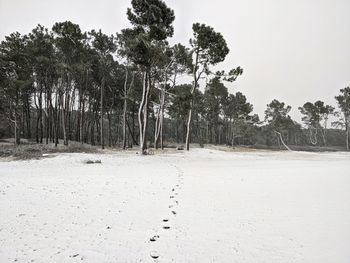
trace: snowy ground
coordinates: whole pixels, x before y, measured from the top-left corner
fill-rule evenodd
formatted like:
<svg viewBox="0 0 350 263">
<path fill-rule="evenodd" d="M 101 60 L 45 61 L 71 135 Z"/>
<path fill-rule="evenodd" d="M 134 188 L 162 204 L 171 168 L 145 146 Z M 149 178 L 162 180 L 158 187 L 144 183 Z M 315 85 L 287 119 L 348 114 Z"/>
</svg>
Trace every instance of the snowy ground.
<svg viewBox="0 0 350 263">
<path fill-rule="evenodd" d="M 194 149 L 189 153 L 163 154 L 144 157 L 129 153 L 97 154 L 61 154 L 57 157 L 40 160 L 0 162 L 0 262 L 94 262 L 98 263 L 109 262 L 216 262 L 239 263 L 274 262 L 325 262 L 350 263 L 350 155 L 345 153 L 328 153 L 248 152 L 227 152 L 205 149 Z M 102 159 L 102 164 L 83 164 L 85 159 Z"/>
</svg>

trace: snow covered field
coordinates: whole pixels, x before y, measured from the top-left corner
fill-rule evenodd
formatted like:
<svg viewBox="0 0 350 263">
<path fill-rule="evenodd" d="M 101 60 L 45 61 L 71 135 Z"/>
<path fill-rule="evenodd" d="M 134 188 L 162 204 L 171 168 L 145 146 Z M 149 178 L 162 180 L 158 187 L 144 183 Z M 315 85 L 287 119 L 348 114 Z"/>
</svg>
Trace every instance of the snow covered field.
<svg viewBox="0 0 350 263">
<path fill-rule="evenodd" d="M 243 152 L 226 152 L 207 149 L 195 149 L 190 152 L 162 154 L 144 157 L 133 153 L 89 154 L 61 154 L 56 157 L 41 160 L 0 162 L 0 262 L 97 262 L 199 262 L 239 263 L 274 262 L 329 262 L 350 263 L 350 155 L 345 153 Z M 103 164 L 83 164 L 85 159 L 101 159 Z"/>
</svg>

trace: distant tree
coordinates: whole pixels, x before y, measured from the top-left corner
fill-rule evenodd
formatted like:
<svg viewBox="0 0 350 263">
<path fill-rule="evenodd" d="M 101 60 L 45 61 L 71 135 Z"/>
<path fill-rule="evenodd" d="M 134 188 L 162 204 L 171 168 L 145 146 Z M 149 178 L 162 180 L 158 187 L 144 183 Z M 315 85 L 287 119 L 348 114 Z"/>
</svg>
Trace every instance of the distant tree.
<svg viewBox="0 0 350 263">
<path fill-rule="evenodd" d="M 175 123 L 175 135 L 177 143 L 185 143 L 186 139 L 186 124 L 191 103 L 193 96 L 191 93 L 192 84 L 182 84 L 174 87 L 172 95 L 169 95 L 170 99 L 168 110 L 168 113 L 171 119 L 173 119 Z M 193 115 L 196 120 L 197 128 L 197 135 L 200 136 L 200 122 L 205 114 L 205 108 L 204 95 L 198 88 L 195 92 L 194 101 Z M 203 138 L 196 137 L 200 140 Z"/>
<path fill-rule="evenodd" d="M 29 34 L 28 49 L 30 56 L 33 73 L 34 88 L 33 93 L 33 100 L 37 111 L 36 126 L 35 132 L 36 136 L 36 141 L 42 143 L 43 141 L 44 131 L 43 129 L 45 120 L 46 132 L 45 130 L 46 138 L 46 145 L 48 142 L 49 134 L 52 124 L 50 119 L 53 113 L 51 106 L 51 97 L 53 93 L 53 85 L 55 72 L 57 64 L 55 51 L 52 34 L 49 33 L 48 29 L 41 25 L 39 25 Z"/>
<path fill-rule="evenodd" d="M 229 49 L 226 42 L 221 33 L 215 32 L 213 28 L 204 24 L 195 23 L 192 28 L 193 30 L 194 38 L 189 41 L 192 47 L 193 61 L 192 70 L 193 80 L 193 84 L 191 90 L 191 95 L 194 96 L 195 92 L 199 85 L 199 81 L 203 74 L 209 74 L 209 66 L 218 64 L 218 63 L 223 61 L 229 52 Z M 193 99 L 192 97 L 188 117 L 187 125 L 186 142 L 186 149 L 189 150 L 191 124 L 192 120 Z"/>
<path fill-rule="evenodd" d="M 189 111 L 191 98 L 192 97 L 191 92 L 192 84 L 183 84 L 175 87 L 173 93 L 174 91 L 174 96 L 171 96 L 171 103 L 168 108 L 168 112 L 170 116 L 175 122 L 175 135 L 177 143 L 181 142 L 185 143 L 186 121 L 187 115 Z M 182 131 L 182 133 L 179 132 Z"/>
<path fill-rule="evenodd" d="M 21 135 L 23 134 L 23 126 L 24 116 L 29 116 L 21 114 L 24 107 L 27 111 L 31 101 L 31 95 L 33 88 L 32 71 L 30 67 L 30 60 L 28 54 L 28 38 L 25 34 L 23 37 L 20 33 L 16 32 L 5 38 L 5 41 L 2 41 L 0 45 L 1 79 L 1 93 L 3 105 L 3 109 L 5 110 L 5 115 L 13 129 L 14 133 L 15 143 L 16 145 L 20 144 Z"/>
<path fill-rule="evenodd" d="M 99 59 L 100 91 L 100 99 L 101 129 L 101 146 L 103 150 L 104 148 L 104 103 L 104 98 L 106 79 L 109 72 L 111 72 L 112 68 L 114 64 L 113 54 L 116 50 L 116 44 L 113 36 L 108 36 L 102 33 L 100 29 L 98 32 L 92 30 L 89 34 L 92 38 L 92 46 L 96 51 L 98 55 Z"/>
<path fill-rule="evenodd" d="M 75 76 L 72 69 L 79 63 L 81 56 L 80 51 L 83 45 L 84 34 L 78 25 L 68 21 L 54 24 L 52 30 L 55 37 L 55 45 L 58 51 L 59 69 L 59 84 L 57 88 L 58 95 L 58 102 L 60 105 L 64 145 L 68 145 L 69 127 L 69 118 L 71 117 L 69 113 L 73 103 L 75 86 L 74 88 Z"/>
<path fill-rule="evenodd" d="M 293 122 L 290 116 L 289 115 L 290 109 L 291 111 L 291 106 L 287 105 L 287 107 L 284 102 L 281 102 L 275 99 L 270 103 L 267 105 L 267 109 L 265 111 L 265 119 L 268 123 L 269 128 L 277 135 L 277 138 L 278 144 L 282 143 L 284 147 L 288 150 L 290 150 L 290 149 L 286 144 L 284 141 L 283 137 L 290 127 L 293 126 Z"/>
<path fill-rule="evenodd" d="M 316 101 L 314 104 L 309 102 L 305 103 L 302 107 L 298 107 L 303 116 L 302 119 L 308 128 L 310 133 L 309 137 L 312 144 L 317 144 L 317 131 L 320 131 L 323 140 L 323 144 L 326 145 L 327 143 L 326 135 L 327 127 L 329 116 L 334 113 L 334 109 L 331 105 L 326 105 L 321 101 Z"/>
<path fill-rule="evenodd" d="M 245 137 L 247 130 L 252 130 L 251 126 L 259 122 L 259 117 L 256 115 L 250 115 L 253 110 L 253 105 L 247 101 L 247 97 L 240 92 L 235 93 L 237 94 L 230 94 L 227 98 L 224 103 L 224 113 L 227 120 L 227 135 L 226 133 L 227 140 L 227 144 L 234 146 L 234 142 L 236 138 Z"/>
<path fill-rule="evenodd" d="M 208 139 L 209 143 L 221 144 L 221 132 L 224 125 L 223 121 L 222 123 L 223 107 L 224 103 L 228 95 L 227 89 L 218 77 L 213 77 L 207 85 L 204 94 L 204 103 L 206 112 L 207 130 L 207 136 L 212 135 Z"/>
<path fill-rule="evenodd" d="M 339 121 L 334 123 L 335 125 L 339 126 L 339 125 L 345 128 L 346 136 L 346 148 L 348 152 L 349 150 L 349 133 L 350 113 L 350 87 L 346 87 L 346 88 L 340 90 L 341 94 L 335 97 L 336 100 L 343 116 L 341 117 Z"/>
</svg>

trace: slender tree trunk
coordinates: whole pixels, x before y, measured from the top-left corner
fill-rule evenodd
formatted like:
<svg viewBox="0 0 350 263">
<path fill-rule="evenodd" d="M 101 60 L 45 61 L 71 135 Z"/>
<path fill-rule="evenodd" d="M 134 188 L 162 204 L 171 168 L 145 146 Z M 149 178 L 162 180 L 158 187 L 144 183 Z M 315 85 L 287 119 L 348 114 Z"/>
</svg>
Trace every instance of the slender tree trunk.
<svg viewBox="0 0 350 263">
<path fill-rule="evenodd" d="M 55 125 L 54 132 L 55 142 L 55 146 L 56 148 L 59 142 L 58 137 L 59 139 L 59 129 L 60 107 L 61 102 L 59 100 L 58 96 L 59 96 L 57 92 L 56 91 L 55 106 Z"/>
<path fill-rule="evenodd" d="M 196 56 L 195 63 L 193 69 L 193 74 L 194 80 L 191 92 L 192 98 L 191 98 L 189 114 L 188 115 L 187 127 L 186 134 L 186 141 L 185 146 L 186 144 L 186 150 L 189 151 L 190 137 L 190 133 L 192 118 L 192 113 L 194 101 L 194 99 L 193 97 L 198 84 L 198 80 L 200 79 L 201 73 L 197 76 L 198 65 L 199 61 L 199 50 L 196 51 Z"/>
<path fill-rule="evenodd" d="M 91 120 L 90 127 L 90 141 L 91 145 L 95 145 L 95 133 L 94 135 L 95 129 L 95 119 L 96 118 L 92 117 L 93 119 Z"/>
<path fill-rule="evenodd" d="M 164 150 L 163 136 L 164 136 L 163 130 L 164 120 L 164 98 L 163 101 L 163 105 L 161 113 L 161 118 L 160 133 L 160 138 L 161 150 Z"/>
<path fill-rule="evenodd" d="M 82 103 L 81 115 L 80 126 L 80 131 L 79 133 L 80 137 L 80 141 L 82 145 L 84 142 L 84 127 L 85 121 L 84 123 L 85 113 L 85 102 L 84 97 Z"/>
<path fill-rule="evenodd" d="M 147 75 L 147 86 L 145 104 L 143 110 L 144 111 L 143 114 L 143 152 L 145 152 L 147 148 L 147 136 L 148 120 L 149 116 L 148 115 L 149 101 L 151 85 L 149 73 Z"/>
<path fill-rule="evenodd" d="M 100 124 L 101 132 L 101 146 L 103 150 L 105 148 L 104 143 L 104 124 L 103 117 L 104 119 L 103 104 L 104 87 L 105 82 L 104 84 L 104 77 L 102 78 L 101 91 L 101 103 L 100 101 L 101 109 L 101 126 Z"/>
<path fill-rule="evenodd" d="M 14 145 L 16 146 L 20 144 L 20 134 L 17 113 L 16 111 L 17 107 L 17 102 L 15 107 L 14 111 L 13 109 L 14 115 L 13 113 L 14 119 L 11 118 L 12 112 L 12 104 L 10 100 L 10 108 L 9 119 L 10 123 L 13 122 L 14 130 Z"/>
<path fill-rule="evenodd" d="M 179 126 L 178 119 L 176 119 L 176 127 L 175 131 L 176 139 L 177 144 L 179 144 Z"/>
<path fill-rule="evenodd" d="M 275 130 L 274 132 L 278 135 L 280 140 L 285 148 L 289 151 L 291 151 L 291 150 L 285 143 L 282 137 L 281 133 Z"/>
<path fill-rule="evenodd" d="M 30 106 L 29 97 L 28 95 L 26 102 L 26 117 L 27 139 L 30 139 L 31 137 L 31 115 Z"/>
<path fill-rule="evenodd" d="M 82 93 L 80 97 L 81 97 L 81 101 L 82 105 L 81 112 L 80 130 L 79 134 L 80 136 L 80 141 L 82 145 L 84 142 L 84 128 L 85 120 L 84 122 L 85 114 L 85 92 L 88 88 L 88 83 L 89 73 L 87 69 L 86 72 L 85 85 L 85 89 Z"/>
<path fill-rule="evenodd" d="M 39 143 L 39 121 L 40 119 L 39 108 L 37 100 L 37 94 L 35 90 L 33 94 L 34 98 L 34 103 L 36 110 L 36 122 L 35 131 L 36 143 Z"/>
<path fill-rule="evenodd" d="M 189 114 L 187 123 L 186 132 L 186 141 L 185 146 L 186 144 L 186 150 L 189 151 L 190 135 L 190 129 L 192 118 L 192 112 L 193 102 L 191 99 Z"/>
<path fill-rule="evenodd" d="M 128 130 L 133 142 L 133 144 L 138 145 L 137 140 L 137 136 L 135 139 L 134 129 L 131 129 L 131 128 L 127 120 L 126 124 L 127 123 Z"/>
<path fill-rule="evenodd" d="M 107 112 L 108 124 L 108 146 L 111 147 L 112 147 L 112 123 L 111 114 L 108 110 Z"/>
<path fill-rule="evenodd" d="M 20 143 L 20 133 L 19 128 L 17 114 L 15 110 L 14 115 L 14 123 L 15 139 L 14 137 L 15 141 L 15 145 L 19 145 Z"/>
<path fill-rule="evenodd" d="M 347 121 L 346 122 L 346 126 L 345 124 L 346 128 L 346 148 L 348 152 L 349 150 L 349 125 Z"/>
<path fill-rule="evenodd" d="M 147 125 L 148 109 L 148 99 L 149 89 L 150 87 L 148 73 L 146 72 L 144 73 L 143 82 L 143 89 L 142 98 L 139 109 L 138 116 L 140 135 L 140 148 L 141 154 L 146 154 L 147 141 L 146 136 Z"/>
<path fill-rule="evenodd" d="M 72 129 L 72 125 L 74 127 L 73 123 L 74 124 L 75 123 L 76 115 L 74 114 L 75 104 L 75 88 L 73 88 L 72 93 L 70 96 L 68 108 L 67 120 L 68 124 L 68 140 L 73 140 L 72 134 L 73 135 Z"/>
<path fill-rule="evenodd" d="M 45 142 L 47 144 L 49 143 L 49 139 L 50 125 L 50 118 L 51 108 L 49 106 L 49 98 L 50 94 L 48 90 L 46 91 L 45 104 L 46 113 L 45 116 L 45 130 L 46 135 Z"/>
<path fill-rule="evenodd" d="M 159 134 L 160 130 L 160 110 L 161 112 L 160 106 L 159 106 L 156 113 L 156 117 L 154 133 L 154 145 L 155 149 L 158 149 Z"/>
<path fill-rule="evenodd" d="M 124 85 L 124 98 L 123 115 L 123 148 L 125 151 L 126 147 L 126 137 L 127 135 L 126 130 L 126 126 L 127 102 L 127 89 L 128 73 L 128 69 L 126 69 L 126 73 Z"/>
<path fill-rule="evenodd" d="M 64 95 L 62 95 L 61 108 L 61 117 L 62 121 L 63 137 L 65 147 L 67 145 L 68 145 L 67 139 L 66 128 L 66 116 L 64 107 L 66 103 L 63 101 L 67 99 L 68 98 Z"/>
<path fill-rule="evenodd" d="M 324 146 L 328 145 L 327 144 L 326 139 L 326 129 L 320 128 L 320 131 L 321 133 Z"/>
<path fill-rule="evenodd" d="M 42 87 L 40 87 L 39 104 L 39 116 L 40 132 L 40 143 L 44 142 L 43 141 L 43 119 L 42 115 L 43 110 L 42 103 Z"/>
</svg>

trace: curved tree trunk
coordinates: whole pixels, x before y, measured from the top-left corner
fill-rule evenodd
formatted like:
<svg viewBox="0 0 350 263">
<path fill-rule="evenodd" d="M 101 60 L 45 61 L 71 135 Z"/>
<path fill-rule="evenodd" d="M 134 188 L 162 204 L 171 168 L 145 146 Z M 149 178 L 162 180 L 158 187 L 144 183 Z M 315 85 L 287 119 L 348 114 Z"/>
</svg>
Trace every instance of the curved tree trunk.
<svg viewBox="0 0 350 263">
<path fill-rule="evenodd" d="M 292 151 L 285 143 L 282 137 L 281 133 L 275 130 L 274 132 L 279 136 L 279 138 L 283 145 L 288 151 Z"/>
<path fill-rule="evenodd" d="M 146 150 L 147 148 L 147 136 L 148 116 L 148 109 L 150 90 L 151 86 L 150 82 L 149 73 L 145 71 L 143 79 L 143 88 L 142 99 L 139 107 L 138 116 L 139 125 L 140 137 L 140 148 L 141 154 L 147 154 Z"/>
</svg>

